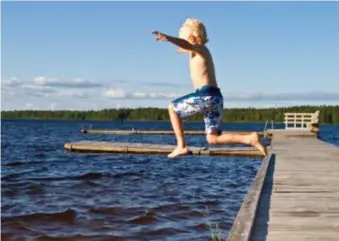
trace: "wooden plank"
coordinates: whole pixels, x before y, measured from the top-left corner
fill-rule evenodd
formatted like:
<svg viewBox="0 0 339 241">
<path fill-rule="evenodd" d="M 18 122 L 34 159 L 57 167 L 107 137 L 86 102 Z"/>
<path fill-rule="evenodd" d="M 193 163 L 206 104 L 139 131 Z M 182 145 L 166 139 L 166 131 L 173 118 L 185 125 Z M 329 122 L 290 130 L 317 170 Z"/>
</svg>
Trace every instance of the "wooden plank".
<svg viewBox="0 0 339 241">
<path fill-rule="evenodd" d="M 150 144 L 144 143 L 134 143 L 114 142 L 92 141 L 80 141 L 76 142 L 66 143 L 64 146 L 65 149 L 74 152 L 90 152 L 113 153 L 123 153 L 146 154 L 167 154 L 171 152 L 175 147 L 174 145 Z M 261 157 L 264 155 L 259 151 L 252 147 L 238 147 L 234 148 L 228 147 L 220 147 L 210 148 L 190 146 L 190 151 L 191 149 L 193 155 L 208 155 L 237 156 L 246 156 Z"/>
<path fill-rule="evenodd" d="M 270 151 L 276 155 L 274 170 L 268 174 L 265 180 L 265 185 L 268 185 L 264 189 L 260 198 L 259 206 L 251 238 L 252 241 L 262 240 L 273 241 L 288 241 L 339 240 L 339 147 L 332 144 L 327 143 L 315 138 L 302 138 L 276 139 L 273 136 L 272 145 Z"/>
<path fill-rule="evenodd" d="M 284 115 L 313 115 L 317 112 L 311 113 L 313 112 L 285 112 Z"/>
<path fill-rule="evenodd" d="M 129 130 L 109 129 L 81 129 L 81 132 L 85 134 L 111 134 L 122 135 L 141 134 L 145 134 L 164 135 L 174 135 L 174 132 L 171 130 Z M 184 133 L 186 135 L 204 135 L 206 134 L 204 130 L 185 130 Z M 223 131 L 222 133 L 243 134 L 243 135 L 252 133 L 254 131 Z M 260 135 L 264 135 L 264 132 L 259 132 Z"/>
<path fill-rule="evenodd" d="M 267 132 L 270 133 L 271 137 L 276 140 L 278 139 L 282 139 L 301 138 L 317 138 L 318 136 L 318 132 L 313 132 L 308 129 L 296 129 L 292 128 L 290 129 L 268 129 Z"/>
<path fill-rule="evenodd" d="M 249 241 L 251 234 L 258 206 L 260 196 L 268 167 L 272 158 L 272 155 L 268 155 L 267 157 L 263 159 L 261 166 L 256 175 L 246 196 L 229 233 L 226 241 Z"/>
</svg>

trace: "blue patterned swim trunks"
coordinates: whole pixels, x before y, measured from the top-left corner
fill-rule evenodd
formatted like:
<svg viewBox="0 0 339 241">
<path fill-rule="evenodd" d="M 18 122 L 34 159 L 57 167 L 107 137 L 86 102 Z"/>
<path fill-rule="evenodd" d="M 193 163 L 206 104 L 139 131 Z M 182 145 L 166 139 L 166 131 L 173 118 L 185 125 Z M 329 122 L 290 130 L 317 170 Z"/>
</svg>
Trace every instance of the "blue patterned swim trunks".
<svg viewBox="0 0 339 241">
<path fill-rule="evenodd" d="M 221 130 L 220 126 L 222 121 L 223 103 L 223 97 L 220 91 L 220 89 L 211 85 L 205 85 L 198 89 L 194 92 L 183 96 L 171 102 L 174 106 L 174 110 L 178 115 L 182 119 L 189 116 L 199 113 L 203 113 L 204 117 L 205 127 L 205 131 L 207 134 L 216 133 L 220 134 Z"/>
</svg>

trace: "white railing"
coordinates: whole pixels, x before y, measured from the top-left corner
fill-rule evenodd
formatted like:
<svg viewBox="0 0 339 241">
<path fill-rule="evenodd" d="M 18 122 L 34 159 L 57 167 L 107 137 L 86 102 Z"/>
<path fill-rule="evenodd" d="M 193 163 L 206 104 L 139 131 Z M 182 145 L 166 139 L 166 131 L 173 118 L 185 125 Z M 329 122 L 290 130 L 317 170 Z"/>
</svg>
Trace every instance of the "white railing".
<svg viewBox="0 0 339 241">
<path fill-rule="evenodd" d="M 285 125 L 285 129 L 311 129 L 311 125 L 313 124 L 317 124 L 319 121 L 319 111 L 314 112 L 316 113 L 285 113 L 284 121 Z"/>
</svg>

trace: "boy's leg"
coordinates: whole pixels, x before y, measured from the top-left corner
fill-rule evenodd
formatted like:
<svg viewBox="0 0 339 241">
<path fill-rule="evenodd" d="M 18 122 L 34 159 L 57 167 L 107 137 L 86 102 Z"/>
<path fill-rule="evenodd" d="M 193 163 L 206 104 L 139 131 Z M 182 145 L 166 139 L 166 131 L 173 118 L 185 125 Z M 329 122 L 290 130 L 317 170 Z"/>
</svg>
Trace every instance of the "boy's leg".
<svg viewBox="0 0 339 241">
<path fill-rule="evenodd" d="M 169 113 L 170 119 L 177 141 L 177 146 L 167 157 L 172 158 L 183 155 L 186 155 L 190 153 L 190 151 L 186 144 L 184 136 L 183 123 L 182 119 L 189 116 L 202 112 L 204 108 L 203 103 L 203 99 L 202 99 L 194 93 L 186 95 L 175 100 L 170 103 L 169 108 Z"/>
<path fill-rule="evenodd" d="M 177 148 L 171 152 L 168 156 L 168 157 L 172 158 L 181 155 L 185 155 L 189 153 L 189 150 L 186 144 L 184 136 L 183 124 L 182 120 L 176 112 L 175 112 L 173 104 L 170 104 L 168 110 L 169 108 L 169 113 L 171 124 L 175 134 L 177 142 Z"/>
<path fill-rule="evenodd" d="M 218 134 L 221 133 L 220 126 L 222 120 L 223 102 L 222 97 L 219 101 L 217 96 L 215 98 L 214 104 L 209 111 L 205 112 L 204 116 L 206 133 L 206 138 L 208 143 L 213 145 L 218 144 L 245 144 L 254 146 L 266 156 L 267 154 L 267 150 L 265 146 L 260 142 L 258 133 L 256 132 L 247 135 L 243 135 L 231 133 L 224 133 L 221 135 Z"/>
<path fill-rule="evenodd" d="M 267 150 L 266 148 L 260 141 L 258 132 L 252 132 L 251 134 L 245 135 L 229 133 L 223 133 L 223 134 L 219 136 L 215 133 L 208 133 L 207 136 L 207 142 L 210 144 L 245 144 L 254 146 L 256 148 L 266 156 L 267 154 Z"/>
</svg>

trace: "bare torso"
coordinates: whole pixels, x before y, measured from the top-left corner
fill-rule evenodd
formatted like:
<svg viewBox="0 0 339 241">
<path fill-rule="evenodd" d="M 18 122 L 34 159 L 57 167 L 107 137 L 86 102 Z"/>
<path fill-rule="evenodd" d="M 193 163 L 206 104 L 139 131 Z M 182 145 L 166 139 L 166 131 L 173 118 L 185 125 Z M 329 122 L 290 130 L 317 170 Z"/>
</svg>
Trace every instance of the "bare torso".
<svg viewBox="0 0 339 241">
<path fill-rule="evenodd" d="M 190 73 L 192 80 L 194 88 L 197 89 L 204 85 L 212 85 L 217 87 L 217 83 L 215 73 L 214 65 L 212 57 L 209 51 L 205 46 L 203 46 L 199 47 L 200 50 L 200 54 L 190 53 L 189 57 Z"/>
</svg>

